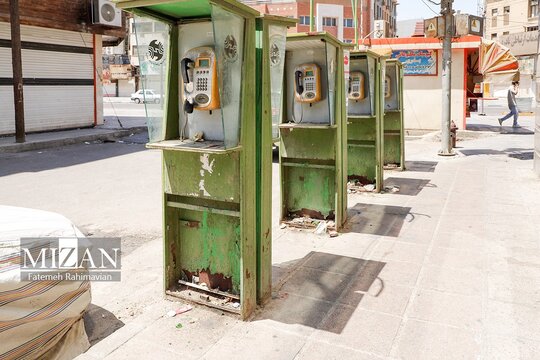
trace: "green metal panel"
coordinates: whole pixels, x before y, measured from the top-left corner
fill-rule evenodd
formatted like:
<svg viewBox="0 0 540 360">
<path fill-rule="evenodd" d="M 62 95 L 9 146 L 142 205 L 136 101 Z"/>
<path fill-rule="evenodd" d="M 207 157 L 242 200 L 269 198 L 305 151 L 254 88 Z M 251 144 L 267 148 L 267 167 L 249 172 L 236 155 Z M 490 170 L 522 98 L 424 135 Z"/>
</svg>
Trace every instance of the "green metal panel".
<svg viewBox="0 0 540 360">
<path fill-rule="evenodd" d="M 200 197 L 206 199 L 238 203 L 240 202 L 240 183 L 238 180 L 240 176 L 240 152 L 228 152 L 223 154 L 217 153 L 205 153 L 181 151 L 163 151 L 164 169 L 164 191 L 169 194 L 194 197 Z"/>
<path fill-rule="evenodd" d="M 273 156 L 272 151 L 273 144 L 272 133 L 272 120 L 271 85 L 270 74 L 271 70 L 270 57 L 270 26 L 282 26 L 286 32 L 286 27 L 296 24 L 296 20 L 276 16 L 266 15 L 257 19 L 256 24 L 257 28 L 256 95 L 257 102 L 256 113 L 256 134 L 257 148 L 262 149 L 257 154 L 257 202 L 257 227 L 256 231 L 257 245 L 257 302 L 263 304 L 271 298 L 272 273 L 272 163 Z M 280 61 L 284 61 L 284 54 L 279 55 L 283 57 Z"/>
<path fill-rule="evenodd" d="M 396 67 L 397 87 L 396 91 L 398 92 L 399 106 L 397 109 L 386 111 L 384 119 L 384 165 L 397 165 L 398 169 L 405 170 L 404 137 L 403 89 L 403 71 L 402 64 L 394 59 L 391 60 L 387 60 L 387 67 L 393 66 Z"/>
<path fill-rule="evenodd" d="M 347 47 L 329 34 L 325 33 L 304 33 L 287 35 L 287 48 L 291 43 L 302 42 L 297 46 L 308 48 L 311 40 L 315 46 L 320 46 L 320 40 L 336 47 L 335 76 L 335 87 L 333 111 L 334 124 L 313 124 L 306 120 L 299 123 L 288 123 L 284 114 L 284 123 L 280 125 L 280 165 L 281 187 L 281 220 L 295 215 L 326 219 L 335 219 L 336 225 L 339 230 L 346 220 L 347 196 L 346 186 L 347 160 L 346 144 L 347 130 L 345 123 L 345 110 L 343 48 Z M 284 94 L 285 101 L 292 94 Z"/>
<path fill-rule="evenodd" d="M 374 52 L 368 51 L 360 51 L 356 50 L 350 52 L 350 63 L 352 68 L 354 62 L 359 60 L 368 58 L 375 59 L 376 67 L 373 79 L 369 78 L 366 81 L 374 82 L 374 115 L 353 115 L 349 114 L 347 120 L 348 178 L 351 180 L 359 180 L 364 183 L 375 183 L 375 191 L 380 192 L 384 186 L 383 162 L 384 140 L 383 128 L 384 96 L 384 82 L 382 68 L 384 62 L 384 58 Z"/>
</svg>

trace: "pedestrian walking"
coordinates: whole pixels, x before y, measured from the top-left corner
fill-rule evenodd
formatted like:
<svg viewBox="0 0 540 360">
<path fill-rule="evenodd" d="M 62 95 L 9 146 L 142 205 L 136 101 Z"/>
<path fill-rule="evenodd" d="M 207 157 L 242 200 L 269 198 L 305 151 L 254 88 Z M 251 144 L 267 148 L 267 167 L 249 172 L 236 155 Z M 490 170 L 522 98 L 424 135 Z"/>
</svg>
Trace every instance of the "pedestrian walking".
<svg viewBox="0 0 540 360">
<path fill-rule="evenodd" d="M 518 122 L 519 113 L 518 112 L 516 100 L 516 96 L 519 90 L 519 81 L 514 81 L 508 90 L 507 95 L 508 107 L 510 111 L 508 114 L 503 117 L 498 119 L 500 127 L 503 122 L 513 116 L 514 118 L 513 127 L 519 127 Z"/>
</svg>

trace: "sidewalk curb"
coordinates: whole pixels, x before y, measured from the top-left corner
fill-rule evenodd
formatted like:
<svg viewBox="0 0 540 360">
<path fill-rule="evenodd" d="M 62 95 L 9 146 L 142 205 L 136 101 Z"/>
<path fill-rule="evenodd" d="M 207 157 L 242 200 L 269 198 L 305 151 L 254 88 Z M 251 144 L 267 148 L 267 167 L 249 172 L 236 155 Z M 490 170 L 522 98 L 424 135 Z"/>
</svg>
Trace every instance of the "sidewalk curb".
<svg viewBox="0 0 540 360">
<path fill-rule="evenodd" d="M 105 132 L 69 137 L 58 139 L 34 141 L 35 142 L 16 143 L 0 145 L 0 153 L 16 153 L 29 151 L 46 149 L 94 141 L 114 141 L 119 138 L 125 137 L 134 134 L 142 133 L 148 130 L 146 126 L 141 126 L 139 127 L 134 127 L 126 129 L 112 129 Z"/>
</svg>

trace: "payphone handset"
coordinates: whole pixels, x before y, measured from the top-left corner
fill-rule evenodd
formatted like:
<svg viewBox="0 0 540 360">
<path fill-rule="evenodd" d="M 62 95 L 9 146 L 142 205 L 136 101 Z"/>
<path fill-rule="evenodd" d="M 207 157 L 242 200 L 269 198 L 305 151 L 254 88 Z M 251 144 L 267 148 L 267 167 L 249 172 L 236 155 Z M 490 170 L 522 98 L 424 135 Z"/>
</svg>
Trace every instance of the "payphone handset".
<svg viewBox="0 0 540 360">
<path fill-rule="evenodd" d="M 184 86 L 184 110 L 188 113 L 192 113 L 193 109 L 211 111 L 220 107 L 220 103 L 218 87 L 216 61 L 216 57 L 212 47 L 197 47 L 186 52 L 181 62 L 181 70 Z"/>
<path fill-rule="evenodd" d="M 361 72 L 351 72 L 349 76 L 348 98 L 352 100 L 357 100 L 355 101 L 361 100 L 365 98 L 364 88 L 365 82 L 364 74 Z"/>
<path fill-rule="evenodd" d="M 297 102 L 304 103 L 315 103 L 320 101 L 322 97 L 321 94 L 322 91 L 321 86 L 321 72 L 320 68 L 317 64 L 312 63 L 308 64 L 304 64 L 300 65 L 295 68 L 295 98 Z"/>
<path fill-rule="evenodd" d="M 386 98 L 390 98 L 392 95 L 392 82 L 390 76 L 386 75 L 385 77 L 384 88 L 384 97 Z"/>
</svg>

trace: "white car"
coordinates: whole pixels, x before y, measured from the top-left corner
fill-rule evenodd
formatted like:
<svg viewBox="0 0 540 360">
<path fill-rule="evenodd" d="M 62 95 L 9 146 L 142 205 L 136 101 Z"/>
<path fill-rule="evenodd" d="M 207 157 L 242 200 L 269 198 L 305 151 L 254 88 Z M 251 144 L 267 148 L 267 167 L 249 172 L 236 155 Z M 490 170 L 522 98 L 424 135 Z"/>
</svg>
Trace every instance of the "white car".
<svg viewBox="0 0 540 360">
<path fill-rule="evenodd" d="M 138 91 L 132 94 L 131 95 L 131 100 L 138 104 L 142 102 L 152 103 L 156 103 L 156 104 L 160 103 L 161 96 L 153 91 L 154 90 L 138 90 Z"/>
</svg>

